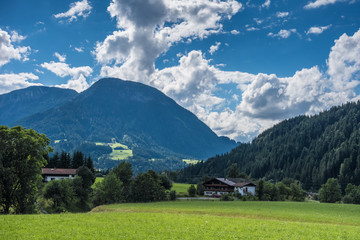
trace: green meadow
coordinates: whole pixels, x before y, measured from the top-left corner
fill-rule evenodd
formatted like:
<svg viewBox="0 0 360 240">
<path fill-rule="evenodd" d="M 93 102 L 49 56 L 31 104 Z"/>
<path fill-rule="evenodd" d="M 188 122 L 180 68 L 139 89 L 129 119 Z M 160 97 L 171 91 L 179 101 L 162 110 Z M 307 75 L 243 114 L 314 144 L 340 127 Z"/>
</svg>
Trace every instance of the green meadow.
<svg viewBox="0 0 360 240">
<path fill-rule="evenodd" d="M 177 183 L 173 183 L 173 185 L 171 189 L 171 190 L 175 190 L 177 194 L 181 193 L 188 194 L 188 190 L 187 192 L 188 188 L 192 185 L 191 184 Z"/>
<path fill-rule="evenodd" d="M 118 143 L 113 143 L 109 144 L 107 143 L 98 142 L 94 143 L 97 145 L 101 145 L 105 146 L 108 145 L 112 148 L 112 152 L 109 155 L 112 160 L 124 160 L 128 158 L 133 156 L 133 154 L 132 150 L 128 148 L 128 146 Z M 123 148 L 121 149 L 116 149 L 118 148 Z"/>
<path fill-rule="evenodd" d="M 119 204 L 96 207 L 91 213 L 75 214 L 37 215 L 6 215 L 0 216 L 0 239 L 146 239 L 359 239 L 360 233 L 360 206 L 340 204 L 322 204 L 311 202 L 300 203 L 292 202 L 248 202 L 236 201 L 232 202 L 210 201 L 178 201 L 174 202 L 167 202 L 132 204 Z"/>
</svg>

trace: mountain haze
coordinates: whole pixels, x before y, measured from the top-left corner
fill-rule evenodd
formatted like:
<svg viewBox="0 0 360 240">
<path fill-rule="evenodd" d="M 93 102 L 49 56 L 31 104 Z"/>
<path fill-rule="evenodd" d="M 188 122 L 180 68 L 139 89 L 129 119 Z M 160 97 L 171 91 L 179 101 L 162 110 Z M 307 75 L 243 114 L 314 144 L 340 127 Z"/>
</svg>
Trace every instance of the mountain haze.
<svg viewBox="0 0 360 240">
<path fill-rule="evenodd" d="M 0 125 L 7 125 L 36 113 L 42 112 L 51 108 L 59 106 L 75 97 L 78 93 L 74 90 L 58 88 L 54 87 L 36 86 L 32 86 L 24 89 L 16 90 L 6 94 L 0 95 Z"/>
<path fill-rule="evenodd" d="M 102 142 L 109 143 L 114 139 L 118 142 L 128 145 L 131 149 L 135 149 L 147 152 L 149 158 L 167 157 L 167 155 L 175 155 L 181 157 L 204 158 L 226 152 L 236 146 L 236 142 L 224 137 L 219 137 L 193 114 L 180 106 L 174 101 L 156 89 L 140 83 L 111 78 L 107 78 L 98 81 L 85 91 L 79 94 L 69 102 L 41 113 L 38 113 L 14 123 L 14 125 L 21 125 L 27 128 L 32 128 L 47 135 L 52 140 L 66 140 L 67 147 L 73 149 L 85 142 Z"/>
</svg>

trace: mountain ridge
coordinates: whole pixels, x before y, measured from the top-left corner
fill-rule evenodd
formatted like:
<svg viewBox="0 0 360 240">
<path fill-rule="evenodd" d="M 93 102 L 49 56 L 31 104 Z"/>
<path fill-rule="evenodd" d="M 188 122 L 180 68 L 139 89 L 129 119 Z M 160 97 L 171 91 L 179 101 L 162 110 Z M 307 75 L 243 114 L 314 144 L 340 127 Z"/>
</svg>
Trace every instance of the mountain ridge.
<svg viewBox="0 0 360 240">
<path fill-rule="evenodd" d="M 149 150 L 148 152 L 155 152 L 165 158 L 167 154 L 185 158 L 189 157 L 203 159 L 213 155 L 226 152 L 236 146 L 236 142 L 225 137 L 218 137 L 212 130 L 189 111 L 178 105 L 175 101 L 156 89 L 141 83 L 111 78 L 106 78 L 95 82 L 91 87 L 64 104 L 30 116 L 18 121 L 12 124 L 32 128 L 46 134 L 52 141 L 66 139 L 67 150 L 76 149 L 80 142 L 111 142 L 112 139 L 136 149 Z"/>
</svg>

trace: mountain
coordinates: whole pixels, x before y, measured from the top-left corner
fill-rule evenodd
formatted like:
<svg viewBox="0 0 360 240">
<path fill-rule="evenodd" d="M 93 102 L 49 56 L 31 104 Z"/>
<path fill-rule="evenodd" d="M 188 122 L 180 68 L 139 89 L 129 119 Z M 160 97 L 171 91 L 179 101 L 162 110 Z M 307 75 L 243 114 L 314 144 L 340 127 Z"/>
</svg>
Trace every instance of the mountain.
<svg viewBox="0 0 360 240">
<path fill-rule="evenodd" d="M 348 183 L 359 185 L 360 181 L 360 102 L 356 103 L 349 103 L 342 106 L 332 108 L 315 116 L 299 116 L 282 122 L 262 133 L 250 143 L 242 144 L 226 154 L 211 158 L 204 162 L 184 168 L 179 174 L 179 178 L 184 181 L 197 178 L 204 175 L 220 177 L 225 177 L 229 167 L 236 163 L 240 171 L 244 172 L 254 178 L 265 178 L 269 180 L 279 181 L 285 178 L 292 178 L 302 181 L 304 189 L 313 190 L 318 190 L 322 184 L 326 182 L 328 178 L 338 178 L 343 191 Z"/>
<path fill-rule="evenodd" d="M 32 86 L 24 89 L 16 90 L 6 94 L 0 95 L 0 125 L 8 125 L 23 118 L 49 109 L 54 107 L 59 106 L 73 98 L 78 94 L 76 91 L 68 89 L 64 89 L 53 87 L 36 86 Z"/>
<path fill-rule="evenodd" d="M 193 114 L 180 106 L 174 101 L 156 89 L 140 83 L 111 78 L 107 78 L 98 81 L 85 91 L 81 93 L 70 101 L 62 105 L 20 120 L 14 124 L 32 128 L 39 132 L 44 133 L 52 140 L 62 144 L 61 147 L 67 150 L 81 148 L 84 143 L 92 143 L 94 148 L 97 143 L 109 143 L 114 142 L 124 144 L 133 150 L 134 156 L 148 159 L 163 159 L 173 155 L 179 158 L 205 158 L 228 151 L 237 145 L 236 142 L 224 137 L 219 137 L 207 126 Z"/>
</svg>

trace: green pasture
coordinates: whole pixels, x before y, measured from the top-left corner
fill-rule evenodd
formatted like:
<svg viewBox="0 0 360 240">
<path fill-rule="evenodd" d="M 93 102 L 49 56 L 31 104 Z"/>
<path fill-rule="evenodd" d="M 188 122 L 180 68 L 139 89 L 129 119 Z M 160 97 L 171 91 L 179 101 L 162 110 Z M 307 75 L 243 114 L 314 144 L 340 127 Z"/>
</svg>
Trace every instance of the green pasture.
<svg viewBox="0 0 360 240">
<path fill-rule="evenodd" d="M 188 164 L 195 164 L 201 161 L 201 160 L 187 159 L 182 159 L 182 161 Z"/>
<path fill-rule="evenodd" d="M 94 144 L 104 146 L 108 145 L 112 148 L 112 152 L 109 155 L 112 160 L 124 160 L 128 158 L 133 156 L 133 154 L 132 150 L 128 148 L 128 146 L 118 143 L 112 143 L 108 144 L 108 143 L 97 142 Z M 115 148 L 117 148 L 120 147 L 124 149 L 122 150 L 115 150 Z"/>
<path fill-rule="evenodd" d="M 6 215 L 0 216 L 0 239 L 359 239 L 360 233 L 360 206 L 340 204 L 322 204 L 310 202 L 301 203 L 291 202 L 246 202 L 238 201 L 232 202 L 210 201 L 178 201 L 174 202 L 167 202 L 140 204 L 122 204 L 103 206 L 96 208 L 90 213 L 80 214 L 32 215 Z"/>
<path fill-rule="evenodd" d="M 171 189 L 171 190 L 175 190 L 177 194 L 178 193 L 186 193 L 187 195 L 188 191 L 187 192 L 188 188 L 192 185 L 191 184 L 177 183 L 173 183 L 173 185 Z"/>
</svg>

